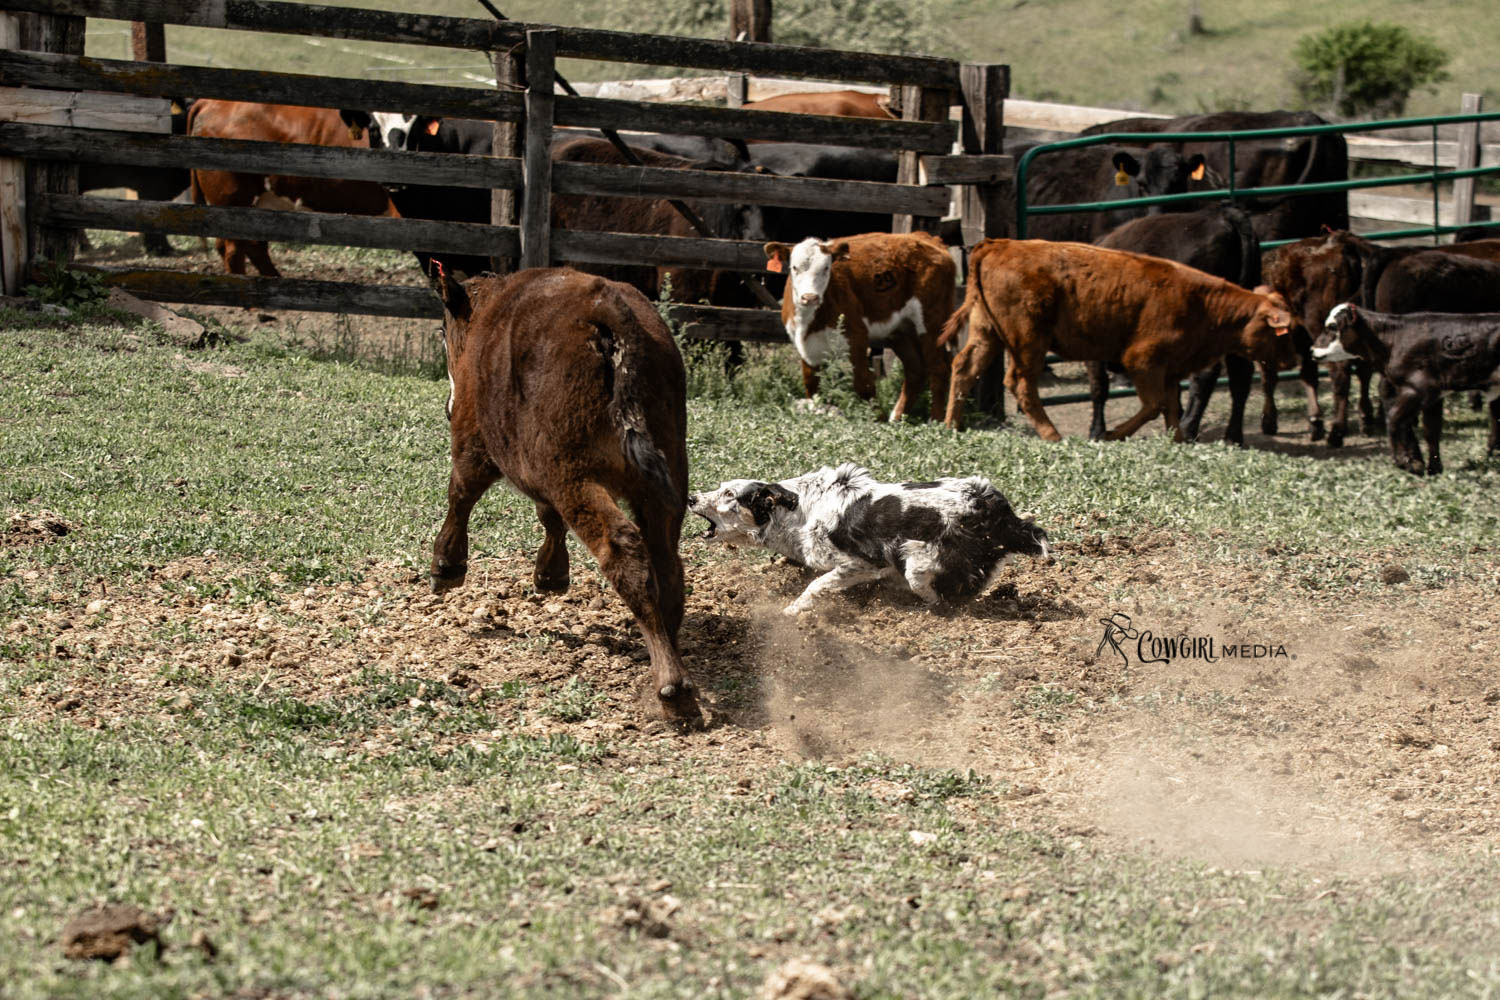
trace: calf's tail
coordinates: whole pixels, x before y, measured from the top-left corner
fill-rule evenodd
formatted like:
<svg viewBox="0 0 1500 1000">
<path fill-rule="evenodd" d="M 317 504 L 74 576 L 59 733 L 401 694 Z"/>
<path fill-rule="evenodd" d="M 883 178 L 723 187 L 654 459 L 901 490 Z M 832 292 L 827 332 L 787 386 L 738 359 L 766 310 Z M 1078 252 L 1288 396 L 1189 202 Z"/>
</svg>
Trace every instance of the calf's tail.
<svg viewBox="0 0 1500 1000">
<path fill-rule="evenodd" d="M 981 267 L 984 258 L 991 249 L 990 245 L 982 244 L 971 253 L 969 273 L 964 301 L 944 325 L 938 339 L 938 346 L 946 348 L 961 333 L 970 321 L 972 311 L 976 306 L 983 308 L 989 320 L 998 330 L 999 326 L 995 321 L 983 292 Z"/>
<path fill-rule="evenodd" d="M 676 482 L 666 457 L 651 435 L 646 416 L 646 402 L 653 395 L 654 387 L 649 384 L 651 365 L 646 348 L 650 338 L 627 305 L 615 290 L 605 285 L 599 294 L 597 323 L 606 361 L 612 367 L 607 383 L 611 391 L 607 412 L 618 431 L 624 456 L 628 464 L 641 473 L 650 490 L 665 508 L 678 509 L 686 506 L 685 483 Z"/>
</svg>

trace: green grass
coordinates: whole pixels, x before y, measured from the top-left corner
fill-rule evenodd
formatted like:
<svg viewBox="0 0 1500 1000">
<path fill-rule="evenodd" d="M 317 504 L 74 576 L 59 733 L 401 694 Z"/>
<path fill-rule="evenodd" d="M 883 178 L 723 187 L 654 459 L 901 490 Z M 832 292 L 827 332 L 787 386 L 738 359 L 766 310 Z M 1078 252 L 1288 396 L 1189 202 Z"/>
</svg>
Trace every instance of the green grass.
<svg viewBox="0 0 1500 1000">
<path fill-rule="evenodd" d="M 359 578 L 373 559 L 420 564 L 442 511 L 447 449 L 441 380 L 352 361 L 319 360 L 262 339 L 186 354 L 101 314 L 75 324 L 0 313 L 0 509 L 53 509 L 75 529 L 44 546 L 0 550 L 0 991 L 8 998 L 255 996 L 751 996 L 781 960 L 804 954 L 836 967 L 861 998 L 999 995 L 1102 997 L 1488 996 L 1499 989 L 1494 858 L 1447 858 L 1427 871 L 1337 875 L 1294 868 L 1241 873 L 1108 848 L 1089 836 L 1016 830 L 1006 779 L 867 756 L 842 767 L 759 758 L 742 769 L 706 740 L 567 735 L 534 725 L 592 719 L 602 697 L 579 679 L 528 696 L 515 680 L 479 694 L 419 675 L 367 669 L 336 695 L 296 695 L 170 666 L 160 676 L 188 698 L 90 730 L 22 709 L 56 680 L 33 637 L 8 630 L 48 601 L 24 571 L 53 568 L 79 594 L 211 548 L 233 573 L 177 582 L 231 603 L 275 602 L 305 580 Z M 1484 462 L 1478 418 L 1454 411 L 1445 476 L 1417 481 L 1376 458 L 1345 461 L 1149 441 L 1047 444 L 1018 429 L 968 431 L 789 413 L 768 402 L 792 377 L 763 357 L 755 377 L 691 403 L 689 444 L 695 486 L 743 475 L 778 477 L 856 459 L 888 479 L 984 472 L 1065 542 L 1153 528 L 1203 538 L 1206 553 L 1332 586 L 1340 567 L 1376 552 L 1401 556 L 1420 578 L 1491 571 L 1496 539 L 1496 464 Z M 111 966 L 64 962 L 56 938 L 66 918 L 97 899 L 175 909 L 164 957 Z M 475 513 L 476 552 L 529 551 L 540 537 L 529 503 L 498 487 Z M 1014 719 L 1049 724 L 1090 709 L 1069 688 L 1038 683 L 1011 696 Z M 108 679 L 139 656 L 122 648 L 90 658 L 86 669 Z M 195 640 L 190 624 L 162 627 L 163 649 Z M 213 963 L 185 944 L 199 930 L 221 949 Z M 666 927 L 656 938 L 626 912 L 644 908 Z"/>
<path fill-rule="evenodd" d="M 947 49 L 930 54 L 977 62 L 1005 62 L 1012 66 L 1012 93 L 1029 99 L 1178 113 L 1241 108 L 1295 107 L 1291 52 L 1296 39 L 1337 21 L 1360 18 L 1405 24 L 1451 53 L 1451 79 L 1433 91 L 1414 92 L 1407 111 L 1414 115 L 1457 113 L 1462 91 L 1483 92 L 1490 104 L 1500 96 L 1493 79 L 1493 53 L 1500 44 L 1500 25 L 1487 5 L 1476 0 L 1433 0 L 1422 5 L 1420 22 L 1413 22 L 1410 5 L 1394 0 L 1371 0 L 1333 10 L 1290 0 L 1268 0 L 1255 4 L 1210 0 L 1198 3 L 1208 34 L 1195 36 L 1186 33 L 1189 3 L 1179 0 L 1124 4 L 1085 0 L 1036 0 L 996 3 L 985 0 L 932 0 L 932 21 L 945 29 Z M 248 47 L 243 33 L 168 27 L 168 55 L 173 61 L 389 80 L 470 85 L 490 74 L 483 56 L 453 50 L 264 36 Z M 501 6 L 514 19 L 642 31 L 640 19 L 612 20 L 608 12 L 635 13 L 628 5 L 585 0 L 562 4 L 523 0 Z M 482 18 L 489 16 L 474 0 L 335 0 L 337 6 L 361 6 Z M 90 55 L 128 59 L 129 46 L 124 23 L 91 19 Z M 577 80 L 620 79 L 641 75 L 638 67 L 564 60 L 562 71 Z"/>
</svg>

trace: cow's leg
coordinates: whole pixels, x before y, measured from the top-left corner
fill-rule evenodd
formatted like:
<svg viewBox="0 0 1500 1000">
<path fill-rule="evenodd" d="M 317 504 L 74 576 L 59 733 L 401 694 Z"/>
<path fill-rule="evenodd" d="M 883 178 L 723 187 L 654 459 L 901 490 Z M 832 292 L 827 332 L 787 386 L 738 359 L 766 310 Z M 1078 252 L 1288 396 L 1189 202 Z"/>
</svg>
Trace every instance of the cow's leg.
<svg viewBox="0 0 1500 1000">
<path fill-rule="evenodd" d="M 1230 355 L 1225 357 L 1225 366 L 1229 383 L 1231 402 L 1231 410 L 1225 433 L 1225 441 L 1244 448 L 1244 417 L 1254 373 L 1254 364 L 1247 359 L 1234 355 Z M 1270 404 L 1274 414 L 1274 399 Z"/>
<path fill-rule="evenodd" d="M 434 544 L 430 573 L 433 592 L 441 593 L 462 585 L 467 572 L 469 514 L 484 492 L 502 475 L 488 458 L 477 435 L 466 435 L 461 439 L 455 434 L 448 492 L 448 512 Z"/>
<path fill-rule="evenodd" d="M 1196 441 L 1199 435 L 1202 420 L 1208 403 L 1216 387 L 1222 365 L 1216 362 L 1212 367 L 1193 375 L 1190 380 L 1190 390 L 1187 406 L 1183 412 L 1180 425 L 1185 439 L 1189 441 Z M 1103 427 L 1102 413 L 1096 412 L 1096 421 L 1102 433 Z"/>
<path fill-rule="evenodd" d="M 952 361 L 950 382 L 946 408 L 946 426 L 957 431 L 961 426 L 964 404 L 974 384 L 995 359 L 1004 352 L 1003 345 L 993 331 L 971 323 L 968 340 Z M 1014 364 L 1007 376 L 1007 380 L 1015 370 Z"/>
<path fill-rule="evenodd" d="M 675 636 L 668 626 L 669 617 L 675 614 L 680 622 L 680 611 L 671 612 L 672 600 L 663 600 L 662 583 L 657 577 L 643 532 L 623 514 L 606 489 L 594 483 L 575 484 L 553 501 L 567 523 L 593 554 L 607 579 L 631 611 L 642 632 L 653 669 L 653 685 L 661 710 L 671 718 L 692 719 L 700 717 L 694 686 L 685 673 Z"/>
<path fill-rule="evenodd" d="M 1279 432 L 1279 416 L 1276 404 L 1276 390 L 1279 379 L 1279 371 L 1277 365 L 1260 362 L 1258 366 L 1261 376 L 1263 404 L 1261 419 L 1261 434 L 1268 436 L 1273 436 Z"/>
<path fill-rule="evenodd" d="M 1354 373 L 1358 378 L 1360 385 L 1359 407 L 1361 418 L 1361 429 L 1363 434 L 1372 436 L 1377 434 L 1383 429 L 1382 424 L 1383 414 L 1377 414 L 1371 402 L 1370 391 L 1370 384 L 1374 376 L 1373 366 L 1367 361 L 1352 362 Z"/>
<path fill-rule="evenodd" d="M 1176 390 L 1163 370 L 1145 370 L 1133 369 L 1126 367 L 1132 377 L 1141 406 L 1136 414 L 1108 432 L 1106 440 L 1118 440 L 1128 437 L 1166 408 L 1168 394 Z"/>
<path fill-rule="evenodd" d="M 944 350 L 937 345 L 935 331 L 922 337 L 918 345 L 928 375 L 930 399 L 929 412 L 929 419 L 938 420 L 943 417 L 948 397 L 951 373 L 951 362 Z"/>
<path fill-rule="evenodd" d="M 1333 425 L 1328 434 L 1328 447 L 1333 448 L 1342 447 L 1347 432 L 1348 414 L 1348 398 L 1350 383 L 1350 362 L 1340 362 L 1329 364 L 1329 375 L 1334 403 Z"/>
<path fill-rule="evenodd" d="M 1045 366 L 1046 346 L 1037 346 L 1027 354 L 1014 357 L 1014 364 L 1006 379 L 1012 385 L 1019 407 L 1032 422 L 1040 437 L 1048 441 L 1058 441 L 1062 436 L 1048 416 L 1039 396 L 1037 382 Z"/>
<path fill-rule="evenodd" d="M 1316 442 L 1324 439 L 1325 431 L 1318 391 L 1319 375 L 1317 361 L 1311 357 L 1310 350 L 1303 350 L 1299 378 L 1307 395 L 1307 408 L 1310 431 L 1310 440 Z M 1274 411 L 1274 398 L 1271 402 Z M 1265 425 L 1263 416 L 1263 431 Z M 1274 427 L 1270 433 L 1275 433 Z"/>
<path fill-rule="evenodd" d="M 536 558 L 534 572 L 534 586 L 539 592 L 565 593 L 570 584 L 569 561 L 566 542 L 567 527 L 562 518 L 552 505 L 543 501 L 536 501 L 536 513 L 544 528 L 545 536 Z"/>
<path fill-rule="evenodd" d="M 801 367 L 805 393 L 806 398 L 810 399 L 817 395 L 820 382 L 817 369 L 810 365 L 805 361 L 801 361 Z"/>
<path fill-rule="evenodd" d="M 158 233 L 143 233 L 142 238 L 143 250 L 148 256 L 157 257 L 170 257 L 176 255 L 166 235 Z"/>
<path fill-rule="evenodd" d="M 1092 414 L 1089 433 L 1089 440 L 1101 440 L 1105 433 L 1105 411 L 1109 390 L 1109 376 L 1104 362 L 1089 362 L 1086 366 L 1088 377 Z"/>
<path fill-rule="evenodd" d="M 1388 401 L 1387 413 L 1389 438 L 1391 443 L 1393 460 L 1398 467 L 1421 476 L 1425 469 L 1415 432 L 1415 422 L 1418 410 L 1419 398 L 1416 392 L 1408 388 L 1397 390 L 1387 381 L 1381 387 L 1382 394 Z"/>
<path fill-rule="evenodd" d="M 1185 439 L 1181 427 L 1181 413 L 1180 380 L 1169 377 L 1164 398 L 1163 415 L 1165 428 L 1176 443 L 1184 443 Z"/>
<path fill-rule="evenodd" d="M 664 623 L 670 636 L 675 640 L 679 633 L 684 611 L 684 573 L 679 551 L 681 529 L 685 514 L 683 508 L 662 508 L 659 502 L 649 497 L 633 497 L 631 504 L 644 539 L 657 584 Z"/>
<path fill-rule="evenodd" d="M 216 251 L 221 258 L 227 274 L 245 274 L 245 255 L 238 242 L 219 238 L 215 242 Z"/>
<path fill-rule="evenodd" d="M 845 316 L 845 334 L 849 347 L 854 390 L 861 399 L 872 399 L 875 394 L 875 377 L 870 363 L 868 330 L 862 320 L 855 317 Z"/>
<path fill-rule="evenodd" d="M 893 340 L 891 345 L 902 365 L 902 386 L 897 400 L 893 407 L 889 419 L 894 422 L 902 417 L 919 396 L 926 381 L 927 372 L 926 363 L 919 345 L 913 336 L 898 336 Z"/>
<path fill-rule="evenodd" d="M 256 268 L 260 275 L 267 277 L 280 277 L 279 272 L 270 259 L 268 252 L 268 244 L 263 241 L 245 241 L 243 245 L 250 261 Z"/>
<path fill-rule="evenodd" d="M 1500 395 L 1488 402 L 1489 422 L 1489 431 L 1487 447 L 1487 457 L 1500 451 Z"/>
<path fill-rule="evenodd" d="M 1422 414 L 1424 433 L 1428 451 L 1426 470 L 1428 475 L 1437 475 L 1444 471 L 1440 455 L 1440 441 L 1444 424 L 1443 397 L 1439 394 L 1423 408 Z"/>
</svg>

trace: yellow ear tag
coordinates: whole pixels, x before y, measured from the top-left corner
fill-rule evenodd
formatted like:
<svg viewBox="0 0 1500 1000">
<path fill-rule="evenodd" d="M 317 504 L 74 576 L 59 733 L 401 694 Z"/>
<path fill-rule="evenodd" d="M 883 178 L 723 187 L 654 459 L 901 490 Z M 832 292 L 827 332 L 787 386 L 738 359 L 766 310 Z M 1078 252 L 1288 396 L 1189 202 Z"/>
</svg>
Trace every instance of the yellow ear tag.
<svg viewBox="0 0 1500 1000">
<path fill-rule="evenodd" d="M 1115 177 L 1115 184 L 1118 186 L 1127 186 L 1130 181 L 1130 175 L 1122 168 L 1117 170 Z"/>
<path fill-rule="evenodd" d="M 1199 166 L 1192 172 L 1190 176 L 1192 180 L 1199 181 L 1203 180 L 1206 172 L 1206 164 L 1199 164 Z"/>
</svg>

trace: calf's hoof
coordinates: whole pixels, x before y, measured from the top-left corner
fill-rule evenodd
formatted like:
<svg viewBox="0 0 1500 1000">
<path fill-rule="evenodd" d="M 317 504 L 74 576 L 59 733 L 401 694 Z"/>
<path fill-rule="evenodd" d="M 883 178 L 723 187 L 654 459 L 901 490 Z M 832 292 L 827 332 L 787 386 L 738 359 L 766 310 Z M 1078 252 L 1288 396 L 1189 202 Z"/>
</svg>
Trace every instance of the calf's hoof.
<svg viewBox="0 0 1500 1000">
<path fill-rule="evenodd" d="M 702 722 L 702 712 L 698 704 L 696 686 L 691 679 L 685 677 L 680 683 L 663 685 L 657 692 L 658 703 L 664 716 L 670 720 L 683 723 L 698 724 Z"/>
<path fill-rule="evenodd" d="M 1329 448 L 1340 448 L 1344 445 L 1345 433 L 1343 429 L 1336 427 L 1328 433 L 1327 442 Z"/>
<path fill-rule="evenodd" d="M 1323 440 L 1325 436 L 1325 427 L 1322 418 L 1313 418 L 1310 422 L 1310 441 L 1315 442 Z M 1330 440 L 1330 446 L 1337 447 Z"/>
<path fill-rule="evenodd" d="M 431 572 L 431 586 L 433 594 L 441 594 L 464 585 L 468 566 L 464 564 L 457 566 L 434 566 Z"/>
<path fill-rule="evenodd" d="M 1361 430 L 1364 435 L 1369 436 L 1377 436 L 1386 432 L 1386 426 L 1384 420 L 1371 416 L 1365 416 L 1361 418 Z"/>
<path fill-rule="evenodd" d="M 1440 475 L 1443 471 L 1443 465 L 1440 459 L 1433 459 L 1428 462 L 1426 470 L 1428 475 Z"/>
<path fill-rule="evenodd" d="M 559 575 L 537 571 L 533 577 L 535 589 L 540 592 L 553 593 L 562 593 L 568 591 L 570 584 L 570 575 L 565 572 Z"/>
<path fill-rule="evenodd" d="M 1279 432 L 1279 419 L 1275 411 L 1263 413 L 1260 426 L 1262 435 L 1273 436 Z M 1314 435 L 1313 440 L 1317 440 L 1321 437 L 1322 431 L 1320 423 L 1315 423 L 1313 430 Z"/>
<path fill-rule="evenodd" d="M 1237 433 L 1225 433 L 1224 441 L 1229 444 L 1241 448 L 1247 447 L 1243 436 L 1243 432 Z M 1267 433 L 1275 433 L 1273 431 Z"/>
</svg>

